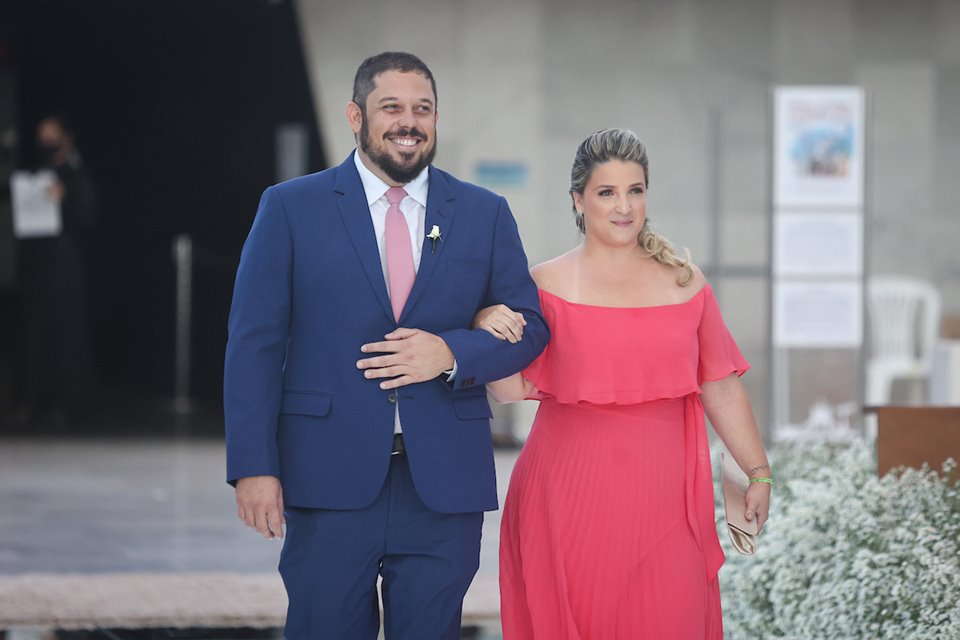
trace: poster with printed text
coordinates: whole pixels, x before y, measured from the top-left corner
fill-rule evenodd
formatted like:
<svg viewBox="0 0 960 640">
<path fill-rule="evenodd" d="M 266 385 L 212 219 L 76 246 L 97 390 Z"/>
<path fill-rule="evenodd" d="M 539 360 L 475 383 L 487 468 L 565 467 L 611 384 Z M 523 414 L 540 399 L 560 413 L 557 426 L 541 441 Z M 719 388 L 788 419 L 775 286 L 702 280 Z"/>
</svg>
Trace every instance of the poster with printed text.
<svg viewBox="0 0 960 640">
<path fill-rule="evenodd" d="M 858 348 L 862 345 L 863 333 L 863 289 L 860 281 L 810 281 L 779 281 L 774 286 L 774 346 L 781 348 Z"/>
<path fill-rule="evenodd" d="M 33 173 L 26 171 L 13 171 L 10 182 L 14 238 L 23 239 L 58 236 L 61 232 L 62 224 L 60 203 L 52 196 L 52 189 L 57 179 L 55 172 L 51 170 L 44 170 Z"/>
<path fill-rule="evenodd" d="M 864 95 L 860 87 L 778 87 L 774 95 L 774 203 L 776 208 L 822 206 L 842 208 L 861 208 L 863 204 L 864 142 Z"/>
</svg>

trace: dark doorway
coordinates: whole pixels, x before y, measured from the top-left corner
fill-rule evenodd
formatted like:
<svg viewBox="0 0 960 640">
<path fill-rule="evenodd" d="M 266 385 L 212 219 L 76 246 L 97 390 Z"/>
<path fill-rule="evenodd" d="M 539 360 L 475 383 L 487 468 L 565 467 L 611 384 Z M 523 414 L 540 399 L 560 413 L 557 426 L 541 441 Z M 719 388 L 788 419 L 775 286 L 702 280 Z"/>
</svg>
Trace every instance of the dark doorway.
<svg viewBox="0 0 960 640">
<path fill-rule="evenodd" d="M 107 395 L 170 396 L 174 384 L 175 274 L 171 247 L 174 236 L 188 233 L 194 240 L 192 395 L 213 406 L 219 406 L 226 321 L 235 266 L 263 188 L 276 181 L 274 148 L 277 126 L 299 122 L 309 130 L 309 171 L 316 171 L 325 165 L 294 8 L 289 0 L 196 0 L 140 2 L 115 1 L 26 0 L 0 10 L 0 30 L 16 80 L 16 99 L 21 165 L 31 164 L 34 130 L 39 118 L 51 111 L 67 112 L 75 123 L 77 144 L 99 185 L 99 215 L 90 267 L 88 301 L 99 380 Z M 2 296 L 3 305 L 16 304 L 14 294 Z"/>
</svg>

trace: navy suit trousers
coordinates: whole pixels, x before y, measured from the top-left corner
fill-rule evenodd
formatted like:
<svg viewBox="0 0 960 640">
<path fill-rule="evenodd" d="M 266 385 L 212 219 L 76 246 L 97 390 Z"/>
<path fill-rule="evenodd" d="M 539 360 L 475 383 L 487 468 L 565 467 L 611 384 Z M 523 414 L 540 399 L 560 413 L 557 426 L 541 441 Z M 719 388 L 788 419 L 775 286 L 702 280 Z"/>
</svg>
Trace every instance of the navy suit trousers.
<svg viewBox="0 0 960 640">
<path fill-rule="evenodd" d="M 285 634 L 286 640 L 376 640 L 379 631 L 380 613 L 376 580 L 380 575 L 386 640 L 457 640 L 460 636 L 462 600 L 478 568 L 483 513 L 447 514 L 433 512 L 422 503 L 414 487 L 405 455 L 394 455 L 381 492 L 370 507 L 357 510 L 334 510 L 288 507 L 286 511 L 287 531 L 279 568 L 290 598 Z"/>
</svg>

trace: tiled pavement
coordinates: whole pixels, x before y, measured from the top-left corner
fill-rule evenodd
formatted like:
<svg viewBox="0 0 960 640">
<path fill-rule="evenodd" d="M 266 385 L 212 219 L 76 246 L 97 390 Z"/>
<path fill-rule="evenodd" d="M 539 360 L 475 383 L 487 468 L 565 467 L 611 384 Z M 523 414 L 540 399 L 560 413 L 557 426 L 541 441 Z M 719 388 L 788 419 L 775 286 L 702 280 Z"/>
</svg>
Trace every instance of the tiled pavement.
<svg viewBox="0 0 960 640">
<path fill-rule="evenodd" d="M 224 483 L 224 449 L 222 439 L 171 436 L 145 439 L 128 437 L 90 438 L 0 438 L 0 578 L 28 573 L 211 572 L 274 574 L 281 544 L 261 539 L 237 521 L 231 488 Z M 464 617 L 484 625 L 483 638 L 496 638 L 498 600 L 496 590 L 499 513 L 489 513 L 485 519 L 480 570 L 465 604 Z M 496 458 L 502 500 L 517 451 L 498 450 Z"/>
</svg>

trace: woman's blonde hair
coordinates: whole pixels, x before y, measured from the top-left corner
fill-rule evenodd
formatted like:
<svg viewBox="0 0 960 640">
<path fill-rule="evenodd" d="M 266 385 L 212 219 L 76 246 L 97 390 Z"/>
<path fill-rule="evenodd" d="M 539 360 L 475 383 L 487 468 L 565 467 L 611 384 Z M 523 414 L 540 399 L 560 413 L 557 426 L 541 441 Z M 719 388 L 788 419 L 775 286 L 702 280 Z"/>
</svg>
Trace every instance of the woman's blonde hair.
<svg viewBox="0 0 960 640">
<path fill-rule="evenodd" d="M 648 157 L 644 146 L 633 131 L 618 129 L 606 129 L 591 134 L 578 147 L 571 171 L 570 193 L 572 199 L 574 193 L 582 194 L 596 166 L 614 160 L 638 163 L 643 170 L 648 186 L 649 180 Z M 686 286 L 694 279 L 689 249 L 684 248 L 684 257 L 679 256 L 669 240 L 652 230 L 648 217 L 638 235 L 638 245 L 651 257 L 663 264 L 680 268 L 681 272 L 677 277 L 678 286 Z M 585 233 L 585 224 L 583 214 L 578 211 L 574 199 L 573 208 L 576 223 L 581 233 Z"/>
</svg>

